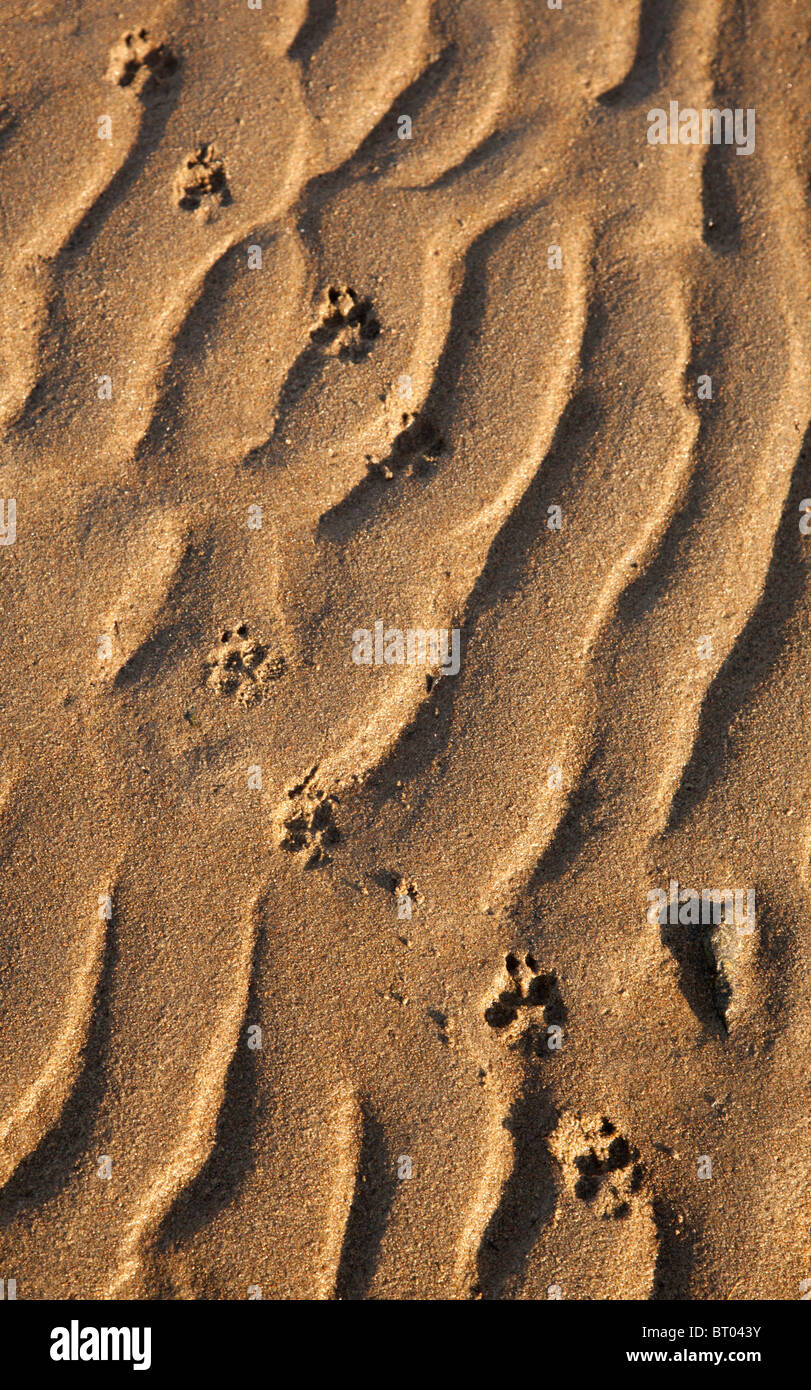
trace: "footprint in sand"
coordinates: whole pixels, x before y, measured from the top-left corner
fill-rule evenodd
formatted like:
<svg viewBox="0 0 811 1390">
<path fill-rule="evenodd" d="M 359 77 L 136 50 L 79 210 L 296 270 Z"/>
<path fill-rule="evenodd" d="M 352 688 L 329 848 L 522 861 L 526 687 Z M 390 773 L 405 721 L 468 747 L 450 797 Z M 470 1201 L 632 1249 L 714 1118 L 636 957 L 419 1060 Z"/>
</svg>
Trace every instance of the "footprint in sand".
<svg viewBox="0 0 811 1390">
<path fill-rule="evenodd" d="M 277 681 L 285 674 L 285 662 L 283 656 L 271 652 L 261 641 L 250 637 L 248 627 L 243 623 L 234 628 L 222 630 L 219 643 L 209 651 L 206 660 L 208 671 L 207 685 L 218 695 L 234 695 L 241 704 L 250 705 L 259 703 Z"/>
<path fill-rule="evenodd" d="M 332 286 L 328 290 L 321 307 L 318 321 L 310 332 L 311 342 L 322 348 L 326 354 L 357 363 L 368 355 L 381 331 L 380 324 L 374 313 L 369 299 L 360 297 L 350 286 L 336 287 Z"/>
<path fill-rule="evenodd" d="M 312 868 L 330 863 L 332 858 L 330 851 L 341 840 L 335 817 L 335 808 L 338 804 L 337 797 L 312 784 L 311 777 L 305 783 L 291 790 L 288 795 L 293 803 L 292 812 L 284 822 L 284 834 L 279 846 L 292 853 L 304 853 L 306 857 L 305 867 Z"/>
<path fill-rule="evenodd" d="M 626 1218 L 642 1188 L 644 1173 L 636 1151 L 606 1116 L 584 1116 L 568 1113 L 563 1115 L 549 1141 L 550 1149 L 562 1167 L 566 1186 L 577 1198 L 591 1205 L 600 1218 Z"/>
<path fill-rule="evenodd" d="M 145 28 L 126 32 L 111 50 L 106 79 L 119 87 L 131 87 L 139 95 L 150 83 L 159 83 L 174 74 L 178 66 L 177 59 L 165 43 L 153 39 Z"/>
<path fill-rule="evenodd" d="M 555 972 L 544 973 L 533 955 L 529 952 L 522 957 L 512 951 L 505 958 L 505 969 L 508 983 L 484 1011 L 485 1022 L 513 1048 L 519 1047 L 529 1055 L 545 1055 L 550 1048 L 551 1037 L 559 1033 L 566 1016 Z"/>
<path fill-rule="evenodd" d="M 224 163 L 213 144 L 207 143 L 199 146 L 196 152 L 186 157 L 175 178 L 175 194 L 178 207 L 186 211 L 196 211 L 200 209 L 210 212 L 217 206 L 227 206 L 232 201 L 228 187 Z"/>
<path fill-rule="evenodd" d="M 445 451 L 445 443 L 440 433 L 431 421 L 419 415 L 403 413 L 401 417 L 401 429 L 393 440 L 389 454 L 382 459 L 367 455 L 367 461 L 371 474 L 390 480 L 402 471 L 423 476 L 432 472 L 440 456 Z"/>
</svg>

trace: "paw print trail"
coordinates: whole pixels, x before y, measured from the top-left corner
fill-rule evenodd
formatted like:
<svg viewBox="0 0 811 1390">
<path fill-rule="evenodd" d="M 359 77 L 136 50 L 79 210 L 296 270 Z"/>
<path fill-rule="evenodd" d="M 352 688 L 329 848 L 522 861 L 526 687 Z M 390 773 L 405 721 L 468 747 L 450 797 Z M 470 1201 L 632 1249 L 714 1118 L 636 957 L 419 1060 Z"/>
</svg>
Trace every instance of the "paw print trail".
<svg viewBox="0 0 811 1390">
<path fill-rule="evenodd" d="M 92 29 L 95 81 L 114 117 L 112 151 L 66 158 L 64 210 L 40 236 L 13 206 L 10 300 L 25 283 L 34 304 L 6 398 L 8 462 L 29 547 L 4 547 L 3 863 L 13 1044 L 29 1069 L 0 1074 L 7 1191 L 0 1194 L 0 1252 L 13 1250 L 27 1297 L 110 1296 L 368 1298 L 621 1298 L 729 1296 L 744 1265 L 747 1292 L 790 1296 L 785 1261 L 747 1234 L 747 1203 L 800 1260 L 801 1148 L 787 1119 L 800 1109 L 792 1068 L 808 1026 L 801 963 L 809 878 L 804 769 L 786 777 L 804 743 L 806 557 L 798 539 L 806 352 L 791 289 L 804 270 L 797 181 L 755 164 L 734 174 L 735 238 L 705 237 L 718 188 L 699 151 L 647 149 L 644 111 L 678 87 L 693 104 L 710 102 L 721 79 L 755 91 L 780 160 L 791 147 L 779 93 L 754 57 L 785 31 L 771 2 L 754 15 L 737 76 L 718 68 L 727 11 L 707 0 L 649 24 L 641 11 L 508 3 L 497 26 L 474 0 L 430 6 L 346 1 L 316 23 L 315 7 L 282 5 L 258 52 L 252 13 L 241 8 L 227 60 L 214 57 L 209 19 L 166 8 L 161 31 Z M 685 883 L 756 883 L 758 930 L 727 980 L 723 1029 L 706 1026 L 711 967 L 646 922 L 647 890 L 673 876 Z M 462 667 L 452 679 L 424 666 L 352 664 L 352 632 L 379 619 L 395 629 L 462 628 Z M 54 292 L 33 291 L 36 255 L 54 257 Z M 41 957 L 52 1011 L 30 986 Z M 713 1156 L 713 1182 L 696 1179 L 696 1154 Z M 16 135 L 0 151 L 16 189 Z M 555 72 L 569 84 L 565 111 L 554 110 Z M 112 1155 L 112 1180 L 96 1179 L 95 1154 Z M 714 377 L 713 401 L 697 400 L 698 373 Z M 111 925 L 91 912 L 111 884 Z M 30 110 L 36 160 L 48 142 Z M 413 139 L 396 134 L 407 101 Z M 236 87 L 241 68 L 267 80 Z"/>
</svg>

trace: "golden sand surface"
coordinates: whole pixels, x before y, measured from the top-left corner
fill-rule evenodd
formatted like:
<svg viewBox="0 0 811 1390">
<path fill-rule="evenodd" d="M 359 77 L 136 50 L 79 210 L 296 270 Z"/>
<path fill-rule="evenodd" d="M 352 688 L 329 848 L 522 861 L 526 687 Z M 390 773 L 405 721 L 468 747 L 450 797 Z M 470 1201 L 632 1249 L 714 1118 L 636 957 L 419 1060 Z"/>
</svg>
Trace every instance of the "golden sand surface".
<svg viewBox="0 0 811 1390">
<path fill-rule="evenodd" d="M 0 0 L 0 1271 L 24 1298 L 249 1299 L 796 1299 L 810 1273 L 811 519 L 807 197 L 810 9 L 800 0 L 354 0 Z M 691 138 L 704 112 L 724 110 L 718 141 Z"/>
</svg>

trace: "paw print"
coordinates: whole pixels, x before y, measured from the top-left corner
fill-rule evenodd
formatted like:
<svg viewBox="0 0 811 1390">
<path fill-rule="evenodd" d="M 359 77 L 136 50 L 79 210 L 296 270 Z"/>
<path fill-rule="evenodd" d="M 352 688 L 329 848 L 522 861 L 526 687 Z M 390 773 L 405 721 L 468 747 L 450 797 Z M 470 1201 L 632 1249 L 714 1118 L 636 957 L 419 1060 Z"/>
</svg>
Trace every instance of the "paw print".
<svg viewBox="0 0 811 1390">
<path fill-rule="evenodd" d="M 444 439 L 430 420 L 410 413 L 403 413 L 401 417 L 401 428 L 392 443 L 388 456 L 383 459 L 370 455 L 366 456 L 367 465 L 371 474 L 390 480 L 399 472 L 404 471 L 417 475 L 425 475 L 433 471 L 440 456 L 445 450 Z"/>
<path fill-rule="evenodd" d="M 202 144 L 195 153 L 185 159 L 176 177 L 175 188 L 177 204 L 182 210 L 193 211 L 205 205 L 209 208 L 215 204 L 227 205 L 231 200 L 227 185 L 224 163 L 217 153 L 213 144 Z"/>
<path fill-rule="evenodd" d="M 258 703 L 271 685 L 284 674 L 285 662 L 282 656 L 269 654 L 267 648 L 257 640 L 249 638 L 247 625 L 241 624 L 232 632 L 226 629 L 222 632 L 219 644 L 209 652 L 205 663 L 209 669 L 208 686 L 218 695 L 235 694 L 239 702 L 246 705 Z"/>
<path fill-rule="evenodd" d="M 172 75 L 177 70 L 177 60 L 165 44 L 153 40 L 145 27 L 134 31 L 127 31 L 112 49 L 106 79 L 119 87 L 132 86 L 139 94 L 150 81 L 159 82 Z"/>
<path fill-rule="evenodd" d="M 537 960 L 530 952 L 522 958 L 517 953 L 509 953 L 505 960 L 505 970 L 510 983 L 485 1010 L 484 1017 L 489 1026 L 507 1039 L 510 1046 L 522 1045 L 529 1053 L 546 1052 L 545 1042 L 548 1024 L 560 1024 L 566 1020 L 555 973 L 541 973 Z"/>
<path fill-rule="evenodd" d="M 370 301 L 359 297 L 351 287 L 329 287 L 318 324 L 311 330 L 310 337 L 313 343 L 323 348 L 327 354 L 355 362 L 362 360 L 371 350 L 374 341 L 380 334 L 380 323 L 374 315 Z"/>
<path fill-rule="evenodd" d="M 629 1214 L 632 1204 L 642 1187 L 644 1173 L 637 1152 L 617 1130 L 615 1125 L 605 1116 L 583 1117 L 570 1113 L 563 1116 L 550 1140 L 552 1152 L 561 1164 L 567 1185 L 575 1197 L 590 1204 L 599 1216 L 606 1219 L 621 1219 Z"/>
<path fill-rule="evenodd" d="M 339 842 L 340 835 L 335 819 L 335 808 L 338 803 L 337 798 L 320 789 L 306 785 L 288 794 L 294 802 L 293 814 L 284 822 L 285 834 L 281 841 L 281 848 L 296 853 L 307 852 L 306 867 L 311 868 L 331 862 L 330 850 Z"/>
</svg>

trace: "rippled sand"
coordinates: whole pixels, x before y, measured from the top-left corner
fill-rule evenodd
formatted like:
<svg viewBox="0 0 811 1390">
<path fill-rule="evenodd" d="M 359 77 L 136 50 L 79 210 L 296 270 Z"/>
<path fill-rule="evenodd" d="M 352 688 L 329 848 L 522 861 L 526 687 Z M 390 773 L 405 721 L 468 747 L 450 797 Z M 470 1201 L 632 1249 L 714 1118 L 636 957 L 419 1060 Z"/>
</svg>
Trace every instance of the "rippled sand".
<svg viewBox="0 0 811 1390">
<path fill-rule="evenodd" d="M 285 0 L 127 5 L 6 0 L 0 25 L 0 427 L 0 644 L 0 1276 L 17 1278 L 17 1298 L 795 1299 L 810 1269 L 809 1050 L 811 484 L 807 211 L 808 8 L 791 0 L 562 0 Z M 648 143 L 648 112 L 670 105 L 755 111 L 756 146 Z M 418 660 L 357 661 L 356 635 L 379 625 L 391 658 L 415 631 L 459 632 L 459 673 Z M 687 891 L 754 893 L 755 912 L 720 929 L 649 902 Z"/>
</svg>

